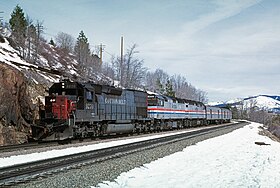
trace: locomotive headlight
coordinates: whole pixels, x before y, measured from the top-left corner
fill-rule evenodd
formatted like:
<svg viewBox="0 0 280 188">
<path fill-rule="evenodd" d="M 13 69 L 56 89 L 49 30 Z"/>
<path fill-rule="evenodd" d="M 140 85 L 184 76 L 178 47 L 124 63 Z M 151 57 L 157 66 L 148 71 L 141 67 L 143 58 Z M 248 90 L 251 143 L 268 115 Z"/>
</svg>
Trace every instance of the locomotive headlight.
<svg viewBox="0 0 280 188">
<path fill-rule="evenodd" d="M 55 99 L 50 99 L 50 102 L 55 102 Z"/>
</svg>

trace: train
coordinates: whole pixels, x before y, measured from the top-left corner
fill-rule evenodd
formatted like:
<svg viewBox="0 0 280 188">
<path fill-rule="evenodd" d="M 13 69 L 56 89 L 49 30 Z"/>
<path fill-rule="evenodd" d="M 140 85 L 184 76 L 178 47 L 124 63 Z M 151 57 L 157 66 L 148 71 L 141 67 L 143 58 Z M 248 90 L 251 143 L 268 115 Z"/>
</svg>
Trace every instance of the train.
<svg viewBox="0 0 280 188">
<path fill-rule="evenodd" d="M 39 122 L 32 126 L 32 136 L 38 140 L 42 140 L 47 141 L 92 138 L 106 135 L 119 134 L 141 133 L 185 128 L 213 124 L 218 124 L 230 122 L 232 118 L 232 114 L 229 109 L 209 106 L 197 101 L 167 96 L 161 94 L 145 91 L 119 88 L 107 85 L 102 85 L 90 82 L 75 82 L 68 80 L 64 80 L 52 85 L 49 89 L 49 95 L 45 97 L 45 109 L 40 113 L 41 115 Z"/>
</svg>

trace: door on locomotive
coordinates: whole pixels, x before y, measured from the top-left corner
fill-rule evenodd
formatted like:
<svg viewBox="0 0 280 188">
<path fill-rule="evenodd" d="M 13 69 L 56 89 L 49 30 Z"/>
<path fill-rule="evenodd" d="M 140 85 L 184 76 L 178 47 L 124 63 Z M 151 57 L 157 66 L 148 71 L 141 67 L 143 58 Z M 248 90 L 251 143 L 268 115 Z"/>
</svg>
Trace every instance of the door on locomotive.
<svg viewBox="0 0 280 188">
<path fill-rule="evenodd" d="M 96 106 L 97 106 L 96 101 L 95 90 L 92 84 L 90 83 L 78 83 L 76 84 L 75 93 L 76 101 L 75 101 L 77 104 L 77 108 L 73 113 L 75 117 L 75 121 L 78 122 L 88 122 L 93 121 L 97 114 Z"/>
</svg>

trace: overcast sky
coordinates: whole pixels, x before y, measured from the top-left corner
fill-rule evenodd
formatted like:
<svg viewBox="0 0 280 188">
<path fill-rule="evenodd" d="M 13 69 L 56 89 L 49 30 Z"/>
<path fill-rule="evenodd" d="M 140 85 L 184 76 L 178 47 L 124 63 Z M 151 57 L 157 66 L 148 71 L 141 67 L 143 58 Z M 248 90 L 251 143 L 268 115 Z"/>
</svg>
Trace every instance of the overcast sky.
<svg viewBox="0 0 280 188">
<path fill-rule="evenodd" d="M 60 0 L 0 0 L 0 10 L 5 12 L 1 15 L 6 21 L 17 4 L 21 6 L 26 14 L 34 20 L 42 21 L 45 28 L 45 37 L 49 39 L 61 31 L 70 34 L 76 39 L 82 29 L 88 38 L 93 49 L 95 45 L 102 43 L 106 45 L 104 59 L 110 60 L 110 54 L 119 55 L 120 37 L 124 36 L 125 45 L 126 49 L 136 43 L 140 52 L 139 57 L 145 60 L 145 66 L 152 70 L 160 68 L 171 75 L 178 74 L 184 75 L 191 84 L 207 92 L 210 101 L 224 101 L 240 97 L 244 97 L 262 94 L 280 95 L 280 10 L 280 0 L 172 0 Z"/>
</svg>

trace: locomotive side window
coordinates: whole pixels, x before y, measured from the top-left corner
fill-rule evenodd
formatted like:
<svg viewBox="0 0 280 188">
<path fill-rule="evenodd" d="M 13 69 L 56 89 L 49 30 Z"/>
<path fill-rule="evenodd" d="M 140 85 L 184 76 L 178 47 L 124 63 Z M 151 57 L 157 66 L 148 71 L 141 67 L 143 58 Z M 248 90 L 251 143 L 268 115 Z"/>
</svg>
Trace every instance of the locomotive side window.
<svg viewBox="0 0 280 188">
<path fill-rule="evenodd" d="M 86 97 L 87 101 L 93 101 L 93 97 L 92 92 L 88 91 L 86 93 Z"/>
<path fill-rule="evenodd" d="M 148 100 L 148 106 L 157 106 L 157 98 L 155 97 L 151 97 L 149 96 L 147 100 Z"/>
<path fill-rule="evenodd" d="M 148 106 L 164 106 L 164 103 L 163 99 L 160 99 L 156 97 L 149 96 L 148 99 Z"/>
<path fill-rule="evenodd" d="M 78 89 L 77 104 L 77 109 L 84 109 L 84 96 L 83 98 L 84 94 L 84 90 L 82 89 Z"/>
<path fill-rule="evenodd" d="M 162 99 L 158 99 L 158 106 L 164 106 L 164 101 Z"/>
</svg>

